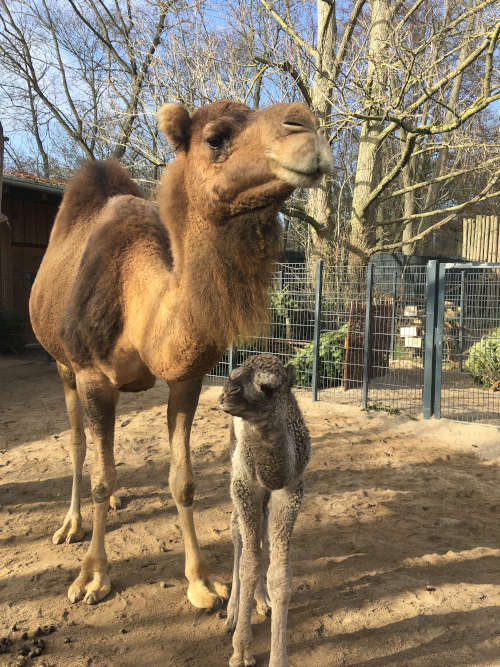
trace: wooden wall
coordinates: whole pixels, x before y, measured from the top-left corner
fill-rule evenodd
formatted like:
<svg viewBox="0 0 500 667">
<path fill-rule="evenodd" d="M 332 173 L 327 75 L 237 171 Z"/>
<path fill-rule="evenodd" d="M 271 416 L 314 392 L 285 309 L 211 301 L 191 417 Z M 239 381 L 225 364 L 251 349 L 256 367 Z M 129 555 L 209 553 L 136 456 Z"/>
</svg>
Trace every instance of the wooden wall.
<svg viewBox="0 0 500 667">
<path fill-rule="evenodd" d="M 49 193 L 25 187 L 20 184 L 13 185 L 4 183 L 2 196 L 1 211 L 7 218 L 9 224 L 3 223 L 0 238 L 0 306 L 14 311 L 27 322 L 29 318 L 28 306 L 30 289 L 45 252 L 54 220 L 62 197 L 62 192 Z M 28 334 L 29 338 L 34 338 L 30 328 Z"/>
<path fill-rule="evenodd" d="M 500 220 L 499 216 L 494 216 L 478 215 L 474 218 L 464 218 L 463 223 L 462 246 L 462 256 L 467 259 L 474 261 L 493 262 L 500 262 Z"/>
</svg>

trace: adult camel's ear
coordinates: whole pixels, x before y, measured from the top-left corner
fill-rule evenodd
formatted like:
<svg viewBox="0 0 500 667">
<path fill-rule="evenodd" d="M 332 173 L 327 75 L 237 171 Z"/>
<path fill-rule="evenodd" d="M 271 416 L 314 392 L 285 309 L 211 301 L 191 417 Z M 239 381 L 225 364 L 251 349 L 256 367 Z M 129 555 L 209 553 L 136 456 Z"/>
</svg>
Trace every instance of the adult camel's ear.
<svg viewBox="0 0 500 667">
<path fill-rule="evenodd" d="M 191 120 L 188 113 L 184 107 L 176 103 L 169 103 L 163 105 L 157 113 L 158 119 L 158 126 L 166 135 L 171 148 L 175 151 L 186 150 L 188 146 L 191 132 Z"/>
</svg>

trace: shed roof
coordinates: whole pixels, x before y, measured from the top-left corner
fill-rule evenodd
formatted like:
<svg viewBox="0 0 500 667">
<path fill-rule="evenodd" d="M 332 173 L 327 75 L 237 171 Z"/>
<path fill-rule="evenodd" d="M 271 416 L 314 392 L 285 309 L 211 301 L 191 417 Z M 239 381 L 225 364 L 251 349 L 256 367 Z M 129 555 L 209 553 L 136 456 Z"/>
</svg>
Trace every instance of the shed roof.
<svg viewBox="0 0 500 667">
<path fill-rule="evenodd" d="M 27 173 L 17 172 L 15 173 L 4 173 L 3 178 L 3 184 L 12 186 L 25 188 L 38 191 L 51 193 L 62 196 L 66 184 L 43 178 Z"/>
</svg>

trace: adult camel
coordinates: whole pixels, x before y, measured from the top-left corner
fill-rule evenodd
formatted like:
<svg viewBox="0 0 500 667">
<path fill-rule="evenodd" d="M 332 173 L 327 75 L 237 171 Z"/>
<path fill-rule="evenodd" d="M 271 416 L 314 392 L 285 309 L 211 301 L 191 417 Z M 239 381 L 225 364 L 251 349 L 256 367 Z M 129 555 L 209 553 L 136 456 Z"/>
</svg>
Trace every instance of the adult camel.
<svg viewBox="0 0 500 667">
<path fill-rule="evenodd" d="M 189 436 L 204 374 L 218 361 L 231 341 L 251 334 L 266 315 L 268 282 L 279 251 L 280 227 L 276 213 L 295 188 L 312 186 L 331 168 L 331 152 L 316 119 L 303 104 L 279 104 L 257 111 L 238 103 L 224 101 L 207 105 L 190 114 L 179 104 L 165 104 L 159 111 L 159 123 L 176 155 L 163 176 L 157 192 L 158 205 L 149 202 L 117 161 L 85 162 L 66 189 L 30 298 L 30 314 L 34 332 L 42 345 L 56 360 L 63 385 L 70 424 L 73 483 L 71 505 L 61 526 L 52 537 L 55 544 L 81 539 L 80 489 L 86 448 L 83 418 L 86 414 L 95 449 L 91 478 L 93 505 L 93 533 L 80 573 L 67 592 L 71 602 L 97 603 L 109 593 L 111 585 L 104 542 L 106 515 L 113 496 L 116 475 L 113 450 L 115 409 L 120 391 L 141 391 L 152 387 L 158 377 L 169 382 L 167 419 L 171 453 L 169 483 L 179 514 L 185 549 L 185 573 L 188 580 L 188 598 L 195 607 L 209 608 L 228 593 L 224 586 L 211 579 L 199 547 L 193 520 L 194 482 L 190 459 Z"/>
</svg>

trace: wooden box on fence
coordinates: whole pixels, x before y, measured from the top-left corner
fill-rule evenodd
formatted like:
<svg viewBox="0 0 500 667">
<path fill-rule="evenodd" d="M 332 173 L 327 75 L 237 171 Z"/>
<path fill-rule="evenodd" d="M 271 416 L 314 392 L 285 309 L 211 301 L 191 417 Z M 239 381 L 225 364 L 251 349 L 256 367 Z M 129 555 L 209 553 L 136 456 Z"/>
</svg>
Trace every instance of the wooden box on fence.
<svg viewBox="0 0 500 667">
<path fill-rule="evenodd" d="M 404 339 L 404 347 L 411 350 L 414 356 L 420 356 L 420 351 L 423 347 L 424 329 L 424 309 L 420 308 L 416 305 L 407 305 L 404 309 L 403 316 L 408 319 L 404 326 L 401 326 L 399 332 L 400 337 Z"/>
<path fill-rule="evenodd" d="M 385 374 L 389 366 L 389 360 L 393 303 L 392 298 L 376 300 L 372 303 L 370 329 L 371 333 L 370 340 L 370 351 L 368 367 L 368 375 L 370 379 Z M 345 341 L 344 374 L 343 383 L 344 390 L 361 387 L 363 376 L 364 337 L 365 321 L 365 304 L 360 302 L 351 302 L 350 309 L 347 335 Z"/>
</svg>

